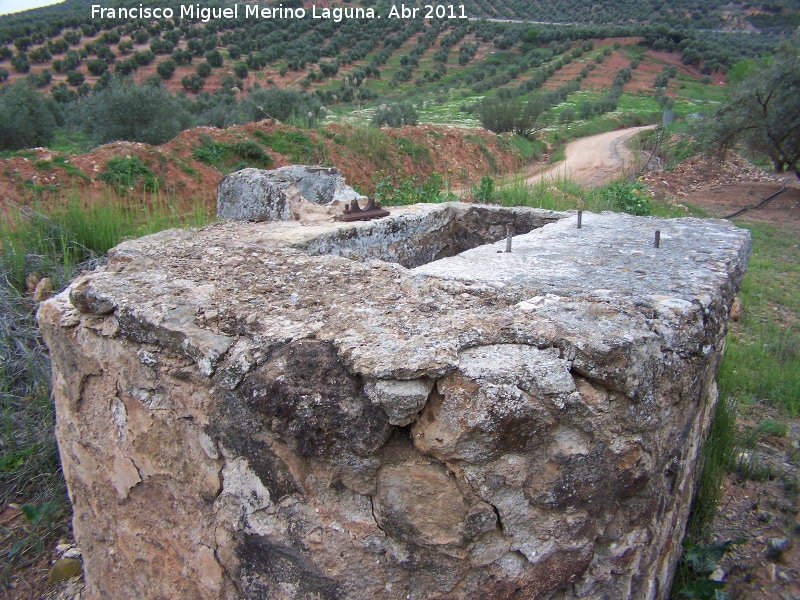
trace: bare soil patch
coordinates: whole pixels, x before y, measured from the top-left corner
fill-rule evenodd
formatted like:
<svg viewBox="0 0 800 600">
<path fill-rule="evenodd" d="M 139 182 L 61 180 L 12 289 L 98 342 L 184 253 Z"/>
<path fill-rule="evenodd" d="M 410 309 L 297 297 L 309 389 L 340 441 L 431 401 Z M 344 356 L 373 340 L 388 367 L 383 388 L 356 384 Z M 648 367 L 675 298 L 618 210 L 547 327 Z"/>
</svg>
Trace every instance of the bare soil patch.
<svg viewBox="0 0 800 600">
<path fill-rule="evenodd" d="M 774 224 L 783 227 L 787 227 L 800 231 L 800 183 L 792 174 L 777 174 L 764 171 L 738 156 L 732 155 L 723 161 L 703 156 L 697 156 L 681 163 L 674 170 L 648 173 L 644 178 L 657 196 L 699 207 L 716 217 L 725 217 L 744 207 L 753 206 L 765 198 L 781 189 L 781 181 L 786 180 L 786 190 L 758 209 L 748 211 L 736 219 Z"/>
</svg>

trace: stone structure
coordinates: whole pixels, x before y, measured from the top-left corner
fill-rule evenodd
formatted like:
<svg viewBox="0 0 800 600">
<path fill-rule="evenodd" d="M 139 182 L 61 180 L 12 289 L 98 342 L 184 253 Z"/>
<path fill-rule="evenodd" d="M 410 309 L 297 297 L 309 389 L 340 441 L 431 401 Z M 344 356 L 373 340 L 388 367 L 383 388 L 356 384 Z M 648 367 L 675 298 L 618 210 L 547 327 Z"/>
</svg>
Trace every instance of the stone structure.
<svg viewBox="0 0 800 600">
<path fill-rule="evenodd" d="M 716 401 L 715 379 L 729 309 L 747 263 L 749 234 L 723 221 L 584 214 L 580 230 L 573 214 L 449 204 L 397 208 L 379 222 L 317 224 L 220 222 L 195 231 L 174 230 L 123 243 L 111 252 L 108 266 L 80 275 L 67 290 L 42 305 L 38 317 L 52 357 L 59 447 L 74 509 L 74 532 L 83 552 L 89 598 L 418 599 L 667 598 L 688 512 L 697 455 Z M 532 230 L 513 239 L 512 253 L 505 252 L 505 225 Z M 661 248 L 652 247 L 655 229 L 661 230 Z"/>
<path fill-rule="evenodd" d="M 292 165 L 273 170 L 264 170 L 249 168 L 233 173 L 221 181 L 218 187 L 217 219 L 234 219 L 252 221 L 298 220 L 310 212 L 325 218 L 335 213 L 338 206 L 364 197 L 347 185 L 340 171 L 333 167 L 317 167 L 301 165 Z"/>
</svg>

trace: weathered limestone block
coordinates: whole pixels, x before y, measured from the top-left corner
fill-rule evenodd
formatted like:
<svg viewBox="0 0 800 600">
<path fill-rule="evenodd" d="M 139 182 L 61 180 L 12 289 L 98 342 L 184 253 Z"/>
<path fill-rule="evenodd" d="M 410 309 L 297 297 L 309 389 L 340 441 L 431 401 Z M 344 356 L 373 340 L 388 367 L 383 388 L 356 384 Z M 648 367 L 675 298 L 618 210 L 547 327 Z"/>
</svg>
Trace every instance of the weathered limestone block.
<svg viewBox="0 0 800 600">
<path fill-rule="evenodd" d="M 81 275 L 66 291 L 41 305 L 38 318 L 52 357 L 59 448 L 74 510 L 74 532 L 83 550 L 88 598 L 319 599 L 488 599 L 667 598 L 694 487 L 696 459 L 716 403 L 716 377 L 729 311 L 749 255 L 749 234 L 723 221 L 688 219 L 666 220 L 584 212 L 582 230 L 567 213 L 454 204 L 398 208 L 379 222 L 323 224 L 220 222 L 192 232 L 175 230 L 123 243 L 111 252 L 108 266 Z M 504 252 L 506 224 L 518 231 L 511 253 Z M 661 230 L 661 248 L 652 247 L 653 230 Z"/>
<path fill-rule="evenodd" d="M 326 217 L 330 213 L 322 208 L 308 205 L 331 205 L 335 203 L 344 203 L 363 197 L 346 184 L 340 171 L 332 167 L 316 167 L 300 165 L 292 165 L 272 170 L 248 168 L 233 173 L 222 180 L 218 187 L 217 218 L 253 221 L 276 221 L 307 218 L 309 213 Z"/>
</svg>

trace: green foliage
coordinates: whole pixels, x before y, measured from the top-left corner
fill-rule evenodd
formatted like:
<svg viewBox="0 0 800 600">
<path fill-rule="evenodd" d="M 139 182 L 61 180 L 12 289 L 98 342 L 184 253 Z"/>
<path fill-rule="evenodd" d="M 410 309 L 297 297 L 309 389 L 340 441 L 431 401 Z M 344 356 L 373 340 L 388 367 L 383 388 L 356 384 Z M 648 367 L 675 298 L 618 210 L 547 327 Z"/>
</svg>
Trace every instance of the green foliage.
<svg viewBox="0 0 800 600">
<path fill-rule="evenodd" d="M 712 581 L 709 577 L 718 567 L 718 562 L 733 546 L 744 542 L 745 540 L 729 541 L 707 545 L 697 545 L 690 542 L 685 543 L 684 551 L 676 582 L 673 588 L 677 598 L 683 598 L 695 600 L 726 600 L 730 597 L 724 593 L 725 582 Z"/>
<path fill-rule="evenodd" d="M 276 130 L 271 135 L 257 129 L 253 134 L 257 139 L 277 153 L 289 156 L 291 162 L 297 164 L 313 164 L 323 162 L 324 152 L 323 148 L 313 143 L 311 139 L 303 132 L 290 130 Z"/>
<path fill-rule="evenodd" d="M 108 161 L 105 172 L 99 174 L 97 177 L 115 188 L 118 193 L 127 193 L 143 181 L 145 191 L 156 191 L 159 186 L 158 180 L 151 171 L 136 155 L 126 157 L 116 156 Z"/>
<path fill-rule="evenodd" d="M 420 144 L 416 144 L 410 139 L 403 137 L 399 137 L 395 139 L 395 145 L 402 151 L 413 159 L 417 163 L 427 164 L 431 162 L 431 155 L 428 147 Z"/>
<path fill-rule="evenodd" d="M 206 61 L 198 64 L 196 68 L 197 73 L 200 77 L 205 78 L 209 76 L 212 71 L 212 67 L 210 63 Z"/>
<path fill-rule="evenodd" d="M 747 71 L 740 83 L 732 87 L 730 99 L 709 121 L 710 146 L 725 149 L 740 144 L 756 155 L 765 155 L 773 162 L 776 172 L 791 171 L 800 179 L 800 95 L 796 94 L 800 86 L 800 50 L 795 46 L 786 45 L 772 60 L 762 60 L 755 69 Z"/>
<path fill-rule="evenodd" d="M 259 144 L 251 140 L 243 140 L 234 143 L 216 142 L 208 136 L 203 135 L 201 139 L 201 144 L 192 152 L 192 157 L 201 162 L 225 172 L 236 170 L 246 167 L 266 168 L 272 166 L 272 159 Z"/>
<path fill-rule="evenodd" d="M 158 74 L 162 79 L 166 80 L 170 79 L 173 75 L 176 69 L 176 65 L 172 59 L 166 59 L 158 63 L 156 70 Z"/>
<path fill-rule="evenodd" d="M 378 127 L 384 126 L 395 127 L 400 127 L 404 125 L 416 125 L 418 122 L 418 115 L 409 101 L 402 101 L 400 102 L 380 105 L 376 110 L 371 120 L 372 125 Z"/>
<path fill-rule="evenodd" d="M 737 441 L 735 431 L 737 404 L 735 397 L 722 396 L 718 401 L 708 435 L 699 458 L 697 470 L 700 475 L 697 479 L 689 522 L 687 526 L 687 538 L 693 540 L 708 541 L 709 528 L 716 514 L 719 503 L 722 498 L 724 475 L 733 465 Z"/>
<path fill-rule="evenodd" d="M 545 107 L 544 103 L 539 99 L 535 99 L 524 102 L 516 99 L 484 98 L 478 105 L 479 118 L 483 127 L 497 133 L 513 132 L 518 135 L 529 136 L 543 125 L 537 122 Z"/>
<path fill-rule="evenodd" d="M 484 203 L 491 203 L 496 199 L 496 195 L 494 179 L 489 176 L 482 176 L 480 184 L 472 189 L 472 196 L 478 201 Z"/>
<path fill-rule="evenodd" d="M 54 100 L 35 91 L 27 81 L 18 81 L 14 85 L 5 87 L 0 90 L 0 149 L 8 149 L 12 150 L 47 145 L 53 138 L 56 128 L 63 122 L 59 106 Z"/>
<path fill-rule="evenodd" d="M 284 122 L 288 121 L 292 117 L 298 117 L 312 120 L 317 118 L 321 104 L 317 97 L 293 89 L 263 88 L 251 92 L 245 97 L 243 107 L 247 112 L 248 120 L 257 121 L 267 118 L 272 118 Z"/>
<path fill-rule="evenodd" d="M 76 126 L 90 136 L 95 145 L 117 140 L 123 140 L 153 144 L 160 144 L 171 139 L 190 124 L 190 116 L 181 103 L 165 88 L 148 85 L 138 85 L 128 79 L 112 78 L 109 85 L 105 89 L 95 92 L 88 98 L 80 103 L 76 118 Z"/>
<path fill-rule="evenodd" d="M 246 79 L 250 73 L 246 64 L 240 62 L 234 65 L 234 74 L 238 77 L 242 79 Z"/>
<path fill-rule="evenodd" d="M 76 87 L 84 83 L 85 77 L 82 72 L 73 70 L 66 72 L 66 79 L 68 84 Z"/>
<path fill-rule="evenodd" d="M 205 58 L 211 67 L 218 68 L 222 67 L 224 60 L 221 53 L 217 49 L 213 49 L 205 54 Z"/>
<path fill-rule="evenodd" d="M 399 179 L 388 177 L 383 177 L 377 181 L 374 197 L 377 203 L 381 205 L 407 205 L 421 203 L 437 203 L 455 200 L 456 196 L 448 191 L 441 188 L 447 188 L 445 179 L 438 173 L 434 172 L 428 177 L 422 180 L 415 176 Z M 382 171 L 379 175 L 383 175 Z"/>
<path fill-rule="evenodd" d="M 616 209 L 630 214 L 642 216 L 651 214 L 651 208 L 650 199 L 647 193 L 647 186 L 640 181 L 620 180 L 609 185 L 606 189 L 606 196 L 610 204 Z"/>
<path fill-rule="evenodd" d="M 742 398 L 753 397 L 781 407 L 793 416 L 800 414 L 800 333 L 796 327 L 787 326 L 784 315 L 800 315 L 800 251 L 795 234 L 765 224 L 743 223 L 752 233 L 752 249 L 747 271 L 739 294 L 744 310 L 739 326 L 730 331 L 726 339 L 726 353 L 718 374 L 720 393 L 725 396 Z"/>
<path fill-rule="evenodd" d="M 201 90 L 205 83 L 203 78 L 198 74 L 183 76 L 180 82 L 185 90 L 196 94 Z"/>
</svg>

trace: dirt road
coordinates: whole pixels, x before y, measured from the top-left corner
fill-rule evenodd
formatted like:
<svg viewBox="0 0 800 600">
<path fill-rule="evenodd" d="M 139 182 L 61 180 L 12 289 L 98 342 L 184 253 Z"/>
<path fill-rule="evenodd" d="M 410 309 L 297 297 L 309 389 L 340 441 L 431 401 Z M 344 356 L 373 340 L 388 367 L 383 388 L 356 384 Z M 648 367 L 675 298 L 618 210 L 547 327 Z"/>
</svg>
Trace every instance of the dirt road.
<svg viewBox="0 0 800 600">
<path fill-rule="evenodd" d="M 566 159 L 526 178 L 526 183 L 536 183 L 543 179 L 557 179 L 565 176 L 584 184 L 598 185 L 606 182 L 612 178 L 623 173 L 633 160 L 633 153 L 625 146 L 625 142 L 640 131 L 655 127 L 647 126 L 613 131 L 589 137 L 579 139 L 566 146 Z"/>
</svg>

